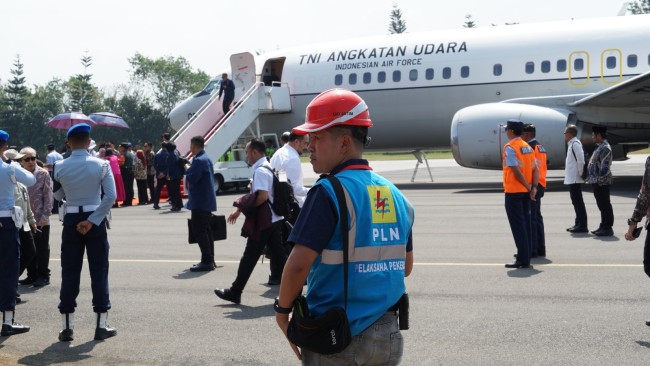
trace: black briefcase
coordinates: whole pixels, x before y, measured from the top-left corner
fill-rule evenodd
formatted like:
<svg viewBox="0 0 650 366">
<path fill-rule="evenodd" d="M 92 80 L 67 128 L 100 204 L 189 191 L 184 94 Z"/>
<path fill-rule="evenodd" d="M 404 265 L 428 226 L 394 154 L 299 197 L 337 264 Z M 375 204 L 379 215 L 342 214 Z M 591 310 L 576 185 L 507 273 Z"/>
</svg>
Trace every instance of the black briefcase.
<svg viewBox="0 0 650 366">
<path fill-rule="evenodd" d="M 210 220 L 210 225 L 213 241 L 224 240 L 227 238 L 226 225 L 226 220 L 224 215 L 216 215 L 212 214 Z M 193 230 L 191 219 L 188 219 L 188 243 L 193 244 L 198 242 L 194 235 Z"/>
</svg>

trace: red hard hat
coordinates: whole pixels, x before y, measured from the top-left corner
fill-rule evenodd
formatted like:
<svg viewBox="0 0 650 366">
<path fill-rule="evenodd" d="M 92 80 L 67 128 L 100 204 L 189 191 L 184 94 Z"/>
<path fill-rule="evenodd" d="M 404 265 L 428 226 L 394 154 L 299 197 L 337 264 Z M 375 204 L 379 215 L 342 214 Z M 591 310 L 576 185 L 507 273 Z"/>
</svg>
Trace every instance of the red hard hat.
<svg viewBox="0 0 650 366">
<path fill-rule="evenodd" d="M 354 92 L 344 89 L 337 88 L 328 90 L 320 94 L 311 101 L 306 109 L 306 119 L 304 124 L 294 128 L 293 133 L 302 134 L 310 133 L 322 130 L 338 125 L 358 126 L 369 127 L 373 126 L 366 103 Z"/>
</svg>

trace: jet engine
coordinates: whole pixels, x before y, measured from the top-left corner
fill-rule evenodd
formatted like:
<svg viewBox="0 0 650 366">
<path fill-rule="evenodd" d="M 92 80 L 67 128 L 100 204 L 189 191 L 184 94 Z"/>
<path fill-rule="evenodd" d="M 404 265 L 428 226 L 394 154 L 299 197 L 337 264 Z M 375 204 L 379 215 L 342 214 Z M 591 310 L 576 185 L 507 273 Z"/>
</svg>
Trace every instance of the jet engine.
<svg viewBox="0 0 650 366">
<path fill-rule="evenodd" d="M 470 168 L 489 169 L 502 169 L 501 155 L 504 144 L 508 141 L 505 131 L 505 125 L 508 120 L 517 120 L 527 123 L 533 123 L 536 127 L 536 138 L 545 148 L 547 152 L 547 164 L 549 169 L 559 168 L 563 167 L 566 156 L 566 144 L 563 133 L 566 126 L 571 123 L 575 123 L 575 114 L 569 110 L 555 109 L 526 104 L 506 103 L 489 103 L 471 106 L 461 109 L 453 117 L 451 128 L 451 145 L 454 158 L 459 165 Z"/>
</svg>

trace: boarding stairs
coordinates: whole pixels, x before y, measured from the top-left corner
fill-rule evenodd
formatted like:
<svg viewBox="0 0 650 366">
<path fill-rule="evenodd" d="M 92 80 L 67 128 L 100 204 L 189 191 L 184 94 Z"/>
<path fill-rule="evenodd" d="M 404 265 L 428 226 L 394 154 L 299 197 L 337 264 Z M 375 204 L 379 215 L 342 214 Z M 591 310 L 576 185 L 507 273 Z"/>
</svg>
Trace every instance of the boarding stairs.
<svg viewBox="0 0 650 366">
<path fill-rule="evenodd" d="M 271 86 L 267 86 L 262 83 L 256 83 L 246 92 L 229 112 L 224 116 L 222 110 L 222 100 L 216 92 L 172 138 L 178 150 L 182 156 L 191 157 L 190 146 L 191 138 L 199 135 L 204 137 L 205 143 L 205 150 L 209 157 L 215 161 L 225 153 L 254 122 L 258 122 L 258 118 L 261 114 L 282 113 L 291 112 L 291 106 L 289 89 L 287 83 L 275 83 Z M 259 135 L 259 122 L 257 129 L 257 135 Z"/>
</svg>

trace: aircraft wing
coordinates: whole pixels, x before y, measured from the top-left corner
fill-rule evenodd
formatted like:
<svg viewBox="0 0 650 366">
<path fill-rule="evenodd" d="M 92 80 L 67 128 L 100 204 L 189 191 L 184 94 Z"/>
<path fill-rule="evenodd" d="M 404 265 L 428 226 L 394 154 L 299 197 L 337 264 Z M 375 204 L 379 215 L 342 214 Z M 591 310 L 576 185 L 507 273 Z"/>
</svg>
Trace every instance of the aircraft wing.
<svg viewBox="0 0 650 366">
<path fill-rule="evenodd" d="M 622 108 L 640 108 L 650 106 L 650 71 L 642 74 L 606 89 L 600 92 L 596 93 L 570 104 L 570 106 L 577 107 L 599 107 Z"/>
</svg>

